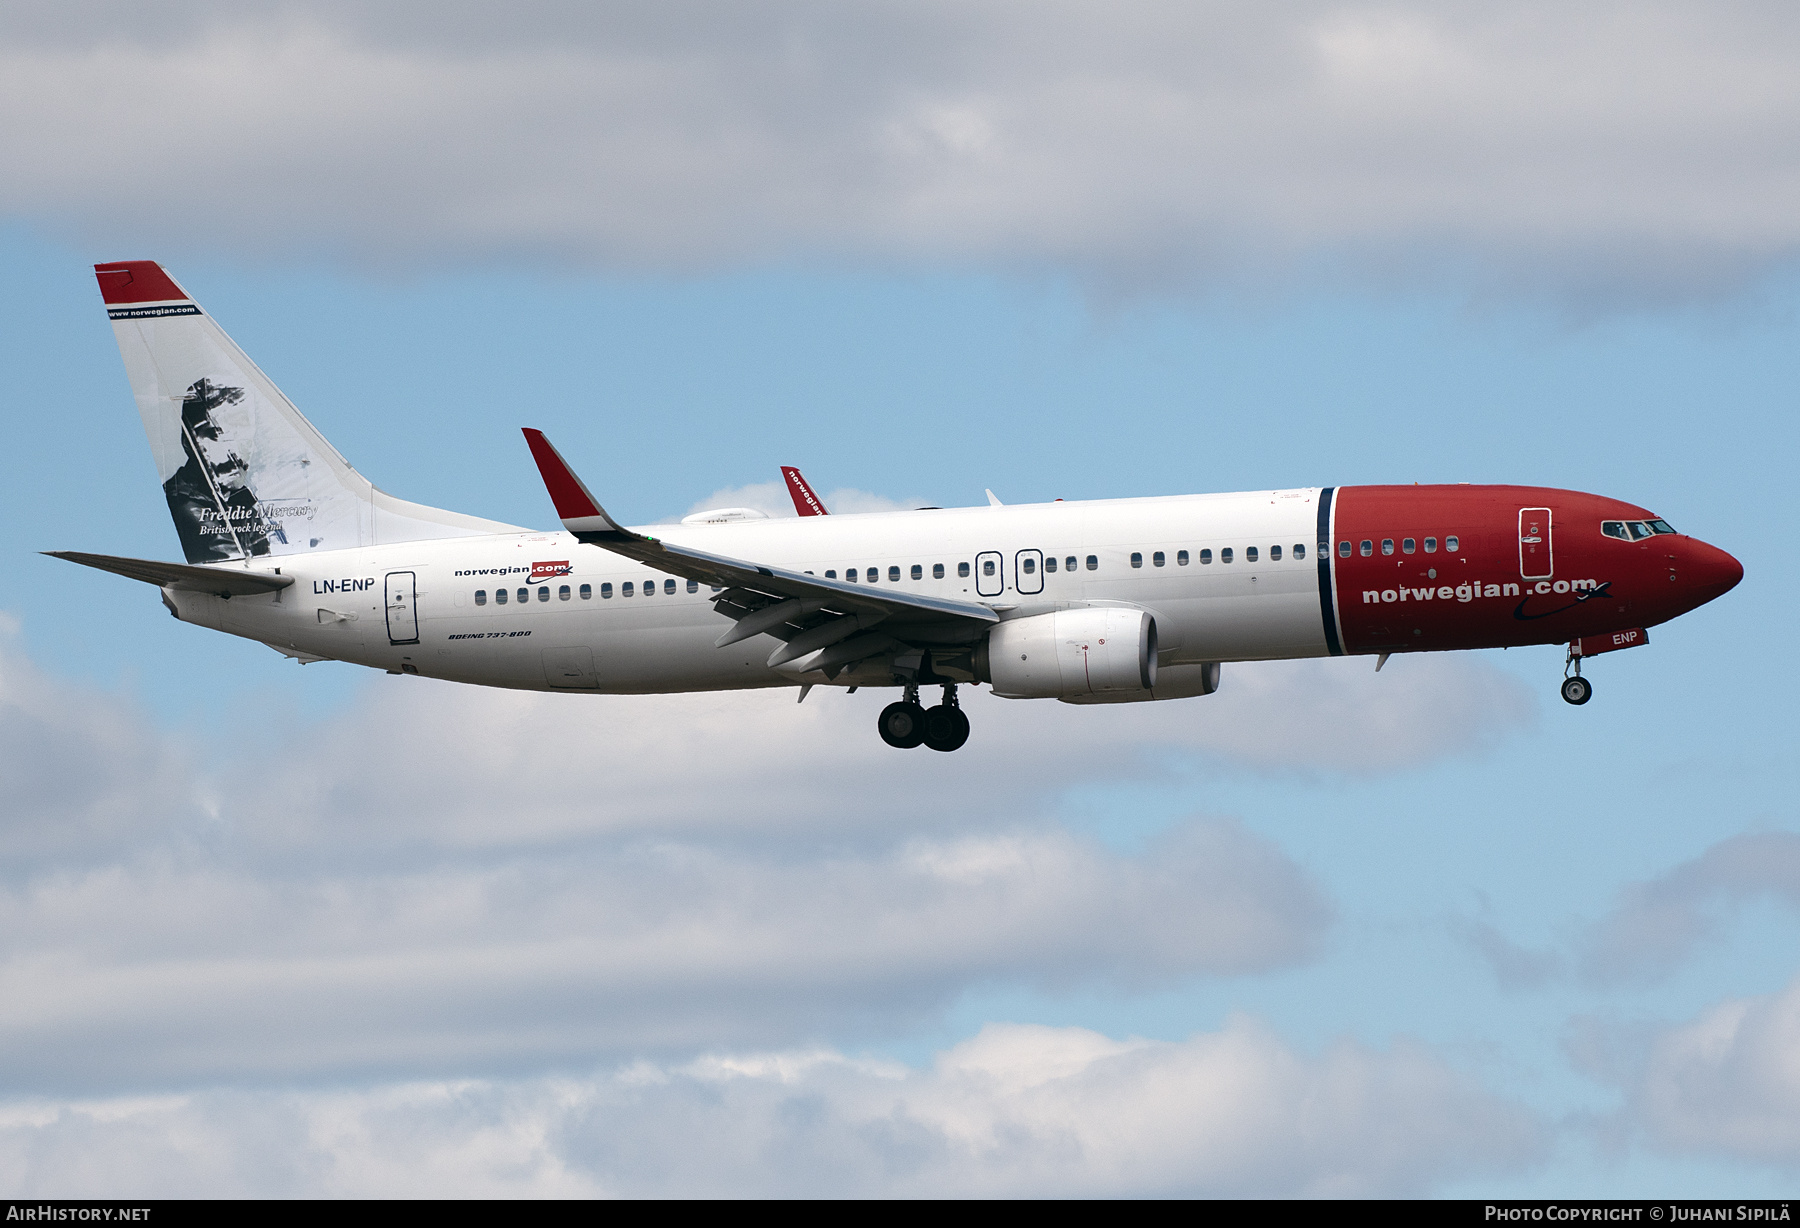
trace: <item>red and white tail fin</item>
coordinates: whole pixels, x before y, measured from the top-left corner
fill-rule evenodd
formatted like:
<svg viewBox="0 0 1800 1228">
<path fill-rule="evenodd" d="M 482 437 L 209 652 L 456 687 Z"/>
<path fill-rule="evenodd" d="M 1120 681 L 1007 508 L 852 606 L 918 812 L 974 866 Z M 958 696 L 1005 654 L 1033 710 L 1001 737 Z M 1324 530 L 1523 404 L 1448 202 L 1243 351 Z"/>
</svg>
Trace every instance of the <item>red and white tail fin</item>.
<svg viewBox="0 0 1800 1228">
<path fill-rule="evenodd" d="M 358 547 L 391 542 L 513 531 L 515 527 L 402 501 L 377 489 L 351 466 L 161 266 L 150 260 L 95 265 L 95 272 L 150 443 L 157 470 L 188 561 L 198 563 Z"/>
<path fill-rule="evenodd" d="M 828 515 L 828 510 L 811 488 L 797 468 L 789 466 L 782 466 L 781 470 L 787 483 L 789 491 L 799 517 Z"/>
</svg>

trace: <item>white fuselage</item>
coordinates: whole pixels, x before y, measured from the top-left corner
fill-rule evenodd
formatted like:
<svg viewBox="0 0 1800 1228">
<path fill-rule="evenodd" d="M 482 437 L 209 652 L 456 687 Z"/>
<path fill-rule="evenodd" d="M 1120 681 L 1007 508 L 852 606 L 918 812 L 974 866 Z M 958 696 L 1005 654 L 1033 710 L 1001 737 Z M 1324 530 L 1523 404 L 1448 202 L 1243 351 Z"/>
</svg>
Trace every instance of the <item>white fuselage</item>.
<svg viewBox="0 0 1800 1228">
<path fill-rule="evenodd" d="M 727 557 L 856 580 L 875 587 L 984 603 L 1010 619 L 1080 605 L 1130 604 L 1156 616 L 1162 664 L 1326 656 L 1315 545 L 1319 490 L 1314 489 L 989 507 L 646 527 L 643 533 Z M 777 642 L 764 634 L 720 649 L 714 641 L 733 624 L 712 608 L 709 587 L 670 577 L 558 531 L 475 536 L 257 559 L 250 567 L 293 577 L 294 584 L 274 594 L 232 597 L 164 590 L 181 619 L 270 644 L 285 653 L 489 686 L 636 693 L 792 686 L 803 679 L 765 663 Z"/>
</svg>

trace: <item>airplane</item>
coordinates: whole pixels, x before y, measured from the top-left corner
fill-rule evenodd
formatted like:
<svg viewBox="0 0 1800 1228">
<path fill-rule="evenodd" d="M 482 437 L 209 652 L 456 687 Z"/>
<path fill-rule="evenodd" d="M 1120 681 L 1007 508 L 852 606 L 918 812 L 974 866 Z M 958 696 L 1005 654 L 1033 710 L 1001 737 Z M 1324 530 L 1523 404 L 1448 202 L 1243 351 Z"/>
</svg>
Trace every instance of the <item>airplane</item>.
<svg viewBox="0 0 1800 1228">
<path fill-rule="evenodd" d="M 1007 505 L 988 492 L 988 506 L 830 516 L 793 469 L 784 471 L 801 517 L 776 519 L 752 508 L 713 509 L 672 524 L 627 527 L 609 513 L 541 430 L 523 430 L 562 529 L 534 530 L 403 501 L 377 488 L 350 466 L 160 264 L 136 260 L 94 266 L 186 560 L 180 564 L 67 551 L 54 556 L 153 584 L 174 618 L 261 642 L 302 663 L 337 660 L 404 674 L 525 690 L 631 694 L 785 687 L 898 688 L 876 723 L 889 746 L 954 751 L 970 737 L 957 688 L 985 684 L 998 696 L 1089 704 L 1190 699 L 1218 691 L 1223 662 L 1375 655 L 1378 671 L 1393 654 L 1566 644 L 1562 697 L 1579 706 L 1593 694 L 1580 669 L 1588 656 L 1647 644 L 1647 630 L 1723 595 L 1743 578 L 1740 562 L 1632 503 L 1570 490 L 1508 485 L 1347 486 Z M 942 687 L 942 700 L 927 709 L 919 698 L 923 687 Z"/>
</svg>

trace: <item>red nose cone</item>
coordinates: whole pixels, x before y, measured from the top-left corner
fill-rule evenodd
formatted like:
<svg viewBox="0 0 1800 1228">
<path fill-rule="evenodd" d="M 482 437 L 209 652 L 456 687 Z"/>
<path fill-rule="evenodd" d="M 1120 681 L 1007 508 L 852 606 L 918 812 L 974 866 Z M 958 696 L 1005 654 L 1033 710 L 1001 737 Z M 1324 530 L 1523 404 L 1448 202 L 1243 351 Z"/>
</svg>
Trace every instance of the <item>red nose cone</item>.
<svg viewBox="0 0 1800 1228">
<path fill-rule="evenodd" d="M 1700 603 L 1710 601 L 1726 593 L 1742 580 L 1744 573 L 1741 563 L 1727 552 L 1696 540 L 1690 542 L 1688 556 L 1682 563 L 1683 578 Z"/>
</svg>

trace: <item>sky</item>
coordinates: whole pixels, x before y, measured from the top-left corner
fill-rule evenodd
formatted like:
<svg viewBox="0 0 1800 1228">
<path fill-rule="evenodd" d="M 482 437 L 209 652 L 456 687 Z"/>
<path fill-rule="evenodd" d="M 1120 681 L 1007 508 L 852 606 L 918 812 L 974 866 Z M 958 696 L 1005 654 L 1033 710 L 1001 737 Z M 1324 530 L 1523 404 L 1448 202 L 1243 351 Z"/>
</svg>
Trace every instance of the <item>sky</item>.
<svg viewBox="0 0 1800 1228">
<path fill-rule="evenodd" d="M 1231 1195 L 1780 1197 L 1800 1173 L 1800 829 L 1786 513 L 1800 433 L 1800 14 L 1778 3 L 823 4 L 87 3 L 0 9 L 0 422 L 0 924 L 0 1192 L 7 1196 Z M 527 526 L 554 519 L 517 428 L 544 428 L 615 514 L 639 524 L 732 503 L 788 514 L 777 466 L 797 464 L 836 510 L 1341 484 L 1492 481 L 1586 489 L 1639 503 L 1745 563 L 1738 589 L 1588 667 L 1593 702 L 1563 705 L 1559 649 L 1228 665 L 1213 697 L 1090 708 L 964 692 L 974 736 L 956 755 L 892 752 L 874 734 L 879 691 L 618 697 L 493 692 L 285 657 L 169 618 L 151 588 L 40 556 L 53 548 L 171 559 L 178 549 L 89 266 L 148 257 L 168 267 L 356 467 L 397 496 Z"/>
</svg>

